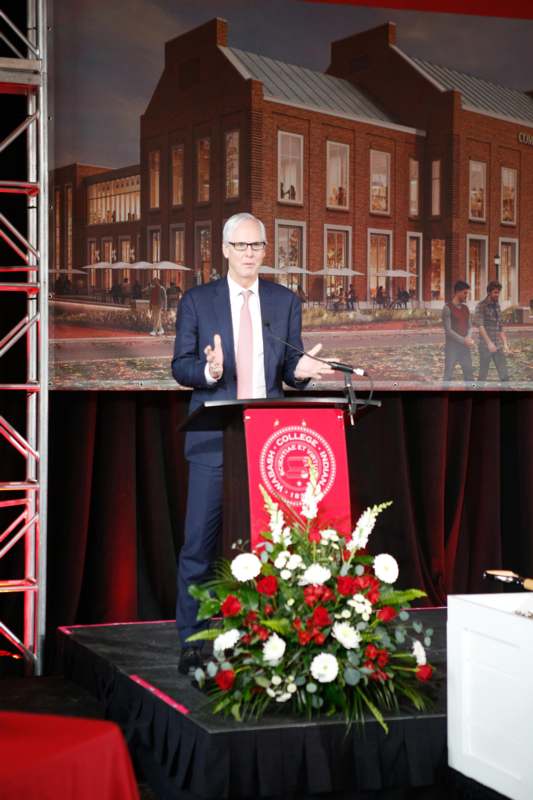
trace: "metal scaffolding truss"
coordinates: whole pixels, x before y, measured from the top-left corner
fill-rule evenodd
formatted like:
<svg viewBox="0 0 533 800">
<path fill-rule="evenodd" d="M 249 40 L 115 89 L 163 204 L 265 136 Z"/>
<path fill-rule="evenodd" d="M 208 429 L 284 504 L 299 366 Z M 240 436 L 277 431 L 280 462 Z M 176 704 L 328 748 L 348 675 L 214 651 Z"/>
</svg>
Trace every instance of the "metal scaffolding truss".
<svg viewBox="0 0 533 800">
<path fill-rule="evenodd" d="M 20 168 L 21 180 L 0 180 L 0 236 L 11 254 L 10 266 L 0 267 L 4 281 L 0 279 L 0 304 L 8 303 L 14 293 L 22 293 L 25 299 L 23 316 L 0 340 L 0 359 L 20 340 L 25 340 L 26 376 L 24 383 L 0 383 L 0 393 L 14 392 L 23 407 L 24 430 L 17 430 L 14 423 L 0 414 L 0 435 L 16 453 L 13 463 L 19 458 L 24 460 L 25 480 L 0 481 L 0 508 L 8 521 L 0 532 L 0 564 L 17 564 L 17 574 L 5 578 L 6 568 L 2 569 L 0 584 L 0 640 L 7 640 L 12 651 L 25 659 L 27 672 L 41 674 L 45 625 L 46 570 L 46 502 L 48 414 L 47 269 L 48 261 L 48 149 L 47 72 L 47 35 L 46 0 L 27 0 L 26 30 L 22 30 L 0 9 L 0 40 L 9 57 L 0 57 L 0 95 L 17 94 L 26 97 L 26 115 L 0 143 L 0 154 L 21 137 L 25 137 L 27 158 Z M 7 594 L 16 594 L 22 603 L 20 632 L 13 623 L 7 624 L 3 614 L 2 598 Z M 16 201 L 23 204 L 25 223 L 23 230 L 5 214 L 4 195 L 16 195 Z M 20 557 L 1 561 L 20 548 Z"/>
</svg>

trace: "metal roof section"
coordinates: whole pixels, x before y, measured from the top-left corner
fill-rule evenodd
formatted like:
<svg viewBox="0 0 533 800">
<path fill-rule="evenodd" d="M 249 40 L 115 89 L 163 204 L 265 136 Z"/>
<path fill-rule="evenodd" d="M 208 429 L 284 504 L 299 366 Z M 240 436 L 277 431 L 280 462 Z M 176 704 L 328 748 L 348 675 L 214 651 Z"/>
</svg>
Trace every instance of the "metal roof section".
<svg viewBox="0 0 533 800">
<path fill-rule="evenodd" d="M 322 111 L 334 115 L 384 123 L 400 127 L 395 119 L 388 114 L 348 81 L 306 68 L 286 63 L 260 55 L 233 48 L 219 46 L 222 52 L 245 79 L 255 79 L 263 84 L 266 99 L 294 106 Z"/>
<path fill-rule="evenodd" d="M 522 91 L 503 86 L 475 76 L 415 58 L 409 57 L 414 65 L 433 82 L 444 90 L 456 90 L 461 93 L 463 108 L 530 125 L 533 125 L 533 99 Z"/>
</svg>

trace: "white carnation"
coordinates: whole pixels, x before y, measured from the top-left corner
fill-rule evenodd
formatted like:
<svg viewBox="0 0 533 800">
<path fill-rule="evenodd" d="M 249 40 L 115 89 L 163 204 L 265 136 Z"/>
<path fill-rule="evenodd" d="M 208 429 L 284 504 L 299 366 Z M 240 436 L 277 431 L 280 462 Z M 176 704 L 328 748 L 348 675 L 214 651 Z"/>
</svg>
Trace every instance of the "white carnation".
<svg viewBox="0 0 533 800">
<path fill-rule="evenodd" d="M 274 562 L 274 566 L 278 569 L 283 569 L 286 565 L 290 555 L 289 551 L 284 550 L 279 553 Z"/>
<path fill-rule="evenodd" d="M 303 562 L 302 557 L 298 554 L 292 554 L 288 560 L 286 564 L 286 568 L 290 570 L 294 570 L 302 566 Z"/>
<path fill-rule="evenodd" d="M 276 697 L 276 702 L 281 703 L 287 702 L 287 701 L 291 699 L 291 693 L 287 692 L 284 692 Z"/>
<path fill-rule="evenodd" d="M 349 600 L 348 600 L 347 604 L 355 609 L 356 613 L 360 615 L 364 621 L 369 621 L 372 611 L 372 605 L 368 599 L 362 594 L 358 593 Z"/>
<path fill-rule="evenodd" d="M 312 676 L 320 683 L 328 683 L 334 681 L 338 674 L 339 669 L 337 659 L 333 655 L 326 653 L 320 653 L 311 662 L 310 668 Z"/>
<path fill-rule="evenodd" d="M 334 529 L 326 529 L 319 532 L 323 543 L 332 542 L 339 542 L 339 537 L 337 533 Z"/>
<path fill-rule="evenodd" d="M 299 585 L 303 586 L 311 584 L 312 585 L 321 585 L 328 581 L 331 577 L 331 572 L 328 568 L 316 563 L 309 565 L 299 580 Z"/>
<path fill-rule="evenodd" d="M 278 675 L 273 675 L 273 678 L 272 676 L 271 681 L 272 685 L 277 686 L 281 685 L 282 681 L 282 678 Z"/>
<path fill-rule="evenodd" d="M 216 637 L 213 644 L 213 649 L 216 654 L 222 654 L 225 650 L 232 649 L 240 638 L 240 632 L 236 629 L 231 629 Z"/>
<path fill-rule="evenodd" d="M 383 582 L 393 584 L 397 580 L 399 573 L 398 565 L 396 559 L 391 555 L 384 553 L 375 557 L 373 566 L 376 577 Z"/>
<path fill-rule="evenodd" d="M 282 569 L 280 573 L 280 577 L 284 580 L 290 580 L 292 577 L 292 572 L 288 569 Z"/>
<path fill-rule="evenodd" d="M 414 640 L 412 649 L 412 653 L 416 661 L 418 666 L 426 665 L 427 661 L 426 652 L 421 642 L 417 640 Z"/>
<path fill-rule="evenodd" d="M 282 659 L 286 648 L 286 644 L 284 640 L 275 633 L 274 632 L 263 645 L 263 658 L 266 663 L 274 667 L 278 665 Z"/>
<path fill-rule="evenodd" d="M 231 571 L 234 577 L 240 582 L 245 582 L 251 580 L 259 575 L 261 570 L 261 561 L 257 556 L 251 553 L 242 553 L 235 557 L 231 563 Z"/>
<path fill-rule="evenodd" d="M 354 627 L 347 623 L 338 622 L 333 625 L 332 634 L 343 647 L 347 649 L 357 649 L 361 642 L 361 635 Z"/>
</svg>

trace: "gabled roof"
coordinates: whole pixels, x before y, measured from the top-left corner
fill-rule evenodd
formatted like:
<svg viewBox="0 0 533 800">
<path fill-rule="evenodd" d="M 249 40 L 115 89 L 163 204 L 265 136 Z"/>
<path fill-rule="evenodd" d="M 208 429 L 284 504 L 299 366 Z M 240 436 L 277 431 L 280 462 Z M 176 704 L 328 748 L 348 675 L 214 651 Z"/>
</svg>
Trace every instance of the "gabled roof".
<svg viewBox="0 0 533 800">
<path fill-rule="evenodd" d="M 463 108 L 526 122 L 533 123 L 533 98 L 522 91 L 502 86 L 481 78 L 412 57 L 408 57 L 422 73 L 428 77 L 443 90 L 457 90 L 461 93 Z"/>
<path fill-rule="evenodd" d="M 233 65 L 245 79 L 255 79 L 263 84 L 265 99 L 292 105 L 314 109 L 338 116 L 357 118 L 397 126 L 398 122 L 348 81 L 316 71 L 287 63 L 253 53 L 223 46 L 219 48 Z"/>
</svg>

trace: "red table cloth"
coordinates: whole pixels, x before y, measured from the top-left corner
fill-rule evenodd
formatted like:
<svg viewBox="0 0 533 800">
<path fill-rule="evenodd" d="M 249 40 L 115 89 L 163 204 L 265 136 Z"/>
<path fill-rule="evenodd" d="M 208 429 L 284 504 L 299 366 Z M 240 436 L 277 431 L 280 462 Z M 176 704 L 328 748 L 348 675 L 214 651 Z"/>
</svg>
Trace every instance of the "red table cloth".
<svg viewBox="0 0 533 800">
<path fill-rule="evenodd" d="M 4 800 L 102 800 L 139 800 L 137 785 L 129 754 L 121 732 L 116 724 L 106 721 L 26 713 L 0 712 L 0 797 Z"/>
</svg>

